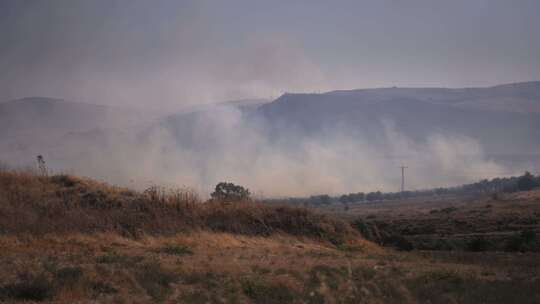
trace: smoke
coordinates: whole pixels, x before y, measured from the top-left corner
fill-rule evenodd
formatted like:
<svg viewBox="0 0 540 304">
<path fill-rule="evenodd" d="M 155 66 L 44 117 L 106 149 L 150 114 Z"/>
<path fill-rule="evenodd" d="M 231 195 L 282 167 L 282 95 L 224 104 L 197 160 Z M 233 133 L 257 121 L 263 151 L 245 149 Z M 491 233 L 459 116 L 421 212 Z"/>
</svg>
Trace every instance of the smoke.
<svg viewBox="0 0 540 304">
<path fill-rule="evenodd" d="M 217 182 L 228 181 L 244 185 L 257 195 L 266 197 L 299 196 L 325 193 L 334 194 L 363 191 L 398 191 L 400 184 L 400 165 L 407 165 L 407 189 L 415 189 L 456 185 L 507 174 L 508 170 L 487 158 L 479 144 L 469 137 L 432 134 L 422 141 L 415 141 L 402 134 L 396 129 L 391 120 L 383 119 L 384 137 L 383 141 L 373 141 L 369 134 L 353 135 L 342 127 L 335 127 L 314 136 L 302 136 L 295 133 L 284 133 L 277 137 L 271 135 L 264 121 L 247 117 L 245 112 L 233 106 L 217 106 L 203 112 L 170 117 L 140 129 L 126 132 L 103 130 L 87 133 L 79 133 L 55 143 L 44 153 L 52 170 L 100 178 L 110 182 L 141 189 L 153 184 L 191 187 L 202 193 L 208 194 Z"/>
<path fill-rule="evenodd" d="M 157 183 L 192 186 L 204 194 L 220 181 L 230 181 L 247 186 L 255 193 L 266 196 L 301 195 L 381 190 L 396 191 L 400 184 L 400 165 L 407 165 L 407 187 L 411 189 L 459 184 L 509 173 L 508 169 L 489 159 L 478 142 L 471 138 L 454 134 L 432 133 L 422 139 L 410 138 L 398 130 L 389 119 L 382 119 L 382 140 L 373 140 L 372 134 L 353 133 L 344 126 L 338 126 L 312 136 L 283 129 L 276 138 L 265 121 L 246 117 L 245 112 L 233 107 L 217 107 L 182 122 L 172 117 L 149 123 L 155 112 L 170 114 L 186 106 L 247 97 L 274 97 L 286 91 L 320 91 L 331 87 L 364 86 L 372 82 L 389 84 L 388 75 L 419 83 L 472 74 L 469 61 L 456 58 L 466 66 L 450 77 L 446 65 L 448 55 L 439 51 L 447 48 L 448 38 L 432 44 L 436 51 L 419 55 L 416 40 L 406 35 L 424 30 L 423 37 L 448 37 L 444 29 L 435 35 L 421 23 L 405 31 L 399 19 L 402 14 L 392 13 L 385 18 L 374 18 L 373 10 L 353 6 L 349 7 L 281 3 L 275 6 L 264 4 L 270 13 L 247 1 L 237 5 L 199 1 L 160 1 L 158 5 L 149 1 L 78 1 L 58 0 L 53 4 L 47 1 L 29 2 L 16 1 L 0 3 L 0 101 L 27 96 L 50 96 L 75 101 L 142 108 L 152 114 L 119 124 L 125 118 L 116 112 L 91 128 L 73 129 L 85 116 L 71 117 L 72 123 L 60 126 L 54 133 L 34 123 L 41 114 L 21 122 L 32 134 L 0 134 L 0 159 L 15 164 L 25 164 L 39 154 L 43 154 L 52 170 L 76 173 L 138 188 Z M 398 19 L 381 31 L 375 22 Z M 418 66 L 425 66 L 426 57 L 432 63 L 430 71 L 418 70 Z M 439 76 L 432 71 L 438 62 L 445 62 Z M 328 27 L 321 20 L 333 20 L 336 27 Z M 524 64 L 530 72 L 533 60 L 527 59 Z M 241 21 L 233 19 L 234 15 L 242 15 Z M 464 33 L 470 33 L 470 27 L 465 26 Z M 365 33 L 354 31 L 368 28 Z M 440 18 L 429 12 L 430 18 Z M 59 114 L 58 121 L 66 117 Z"/>
</svg>

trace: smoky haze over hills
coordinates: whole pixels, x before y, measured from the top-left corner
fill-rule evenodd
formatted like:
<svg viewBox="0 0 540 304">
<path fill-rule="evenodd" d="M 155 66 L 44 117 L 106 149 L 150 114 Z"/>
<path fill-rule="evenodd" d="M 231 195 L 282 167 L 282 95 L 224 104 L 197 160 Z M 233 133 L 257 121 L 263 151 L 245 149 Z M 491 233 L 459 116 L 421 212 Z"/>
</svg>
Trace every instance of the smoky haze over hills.
<svg viewBox="0 0 540 304">
<path fill-rule="evenodd" d="M 0 160 L 14 166 L 33 165 L 36 154 L 42 154 L 53 171 L 66 171 L 141 188 L 151 183 L 183 184 L 207 193 L 218 181 L 229 181 L 248 186 L 254 193 L 267 196 L 298 195 L 400 189 L 400 165 L 407 165 L 407 187 L 412 188 L 453 185 L 490 177 L 538 170 L 538 143 L 539 84 L 529 80 L 540 80 L 539 1 L 471 0 L 437 1 L 354 0 L 326 1 L 99 0 L 87 1 L 57 0 L 30 1 L 4 0 L 0 2 L 0 102 Z"/>
<path fill-rule="evenodd" d="M 136 187 L 145 187 L 152 183 L 162 183 L 190 186 L 204 193 L 219 181 L 230 181 L 248 186 L 256 195 L 271 196 L 300 195 L 378 190 L 393 191 L 398 190 L 400 178 L 398 166 L 407 164 L 407 185 L 414 189 L 462 184 L 480 179 L 538 170 L 540 159 L 540 81 L 483 88 L 449 89 L 441 88 L 389 88 L 337 91 L 319 94 L 285 94 L 274 100 L 247 100 L 223 103 L 161 117 L 141 111 L 42 98 L 28 98 L 0 103 L 0 160 L 12 165 L 32 165 L 36 154 L 43 154 L 52 170 L 76 173 Z"/>
</svg>

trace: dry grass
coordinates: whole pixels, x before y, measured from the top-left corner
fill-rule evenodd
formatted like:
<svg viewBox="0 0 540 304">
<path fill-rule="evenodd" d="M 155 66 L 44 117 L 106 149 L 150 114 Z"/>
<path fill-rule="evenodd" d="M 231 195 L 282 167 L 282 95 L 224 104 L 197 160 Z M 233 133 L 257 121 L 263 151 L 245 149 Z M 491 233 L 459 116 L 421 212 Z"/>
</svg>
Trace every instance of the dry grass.
<svg viewBox="0 0 540 304">
<path fill-rule="evenodd" d="M 110 303 L 147 303 L 151 302 L 174 303 L 419 303 L 537 303 L 540 296 L 538 268 L 530 267 L 539 255 L 527 254 L 517 257 L 499 254 L 483 264 L 491 255 L 476 259 L 463 252 L 461 257 L 411 253 L 395 253 L 372 249 L 369 244 L 361 250 L 352 252 L 340 250 L 326 243 L 284 235 L 268 237 L 209 232 L 194 232 L 167 236 L 144 236 L 139 239 L 126 238 L 110 233 L 91 234 L 49 235 L 36 238 L 6 236 L 0 238 L 0 267 L 3 271 L 0 281 L 0 288 L 13 290 L 13 284 L 44 290 L 45 300 L 57 303 L 89 302 Z M 30 299 L 33 293 L 20 292 L 18 297 L 5 293 L 0 296 L 9 301 Z M 170 246 L 187 247 L 192 254 L 178 254 L 161 250 Z M 510 258 L 514 265 L 507 264 Z"/>
<path fill-rule="evenodd" d="M 363 239 L 345 222 L 304 209 L 281 206 L 266 206 L 251 202 L 225 204 L 201 202 L 193 192 L 171 191 L 155 187 L 144 193 L 140 193 L 70 176 L 39 177 L 23 172 L 0 172 L 0 302 L 13 303 L 49 302 L 54 303 L 540 303 L 540 274 L 537 254 L 484 253 L 398 252 L 383 249 Z"/>
<path fill-rule="evenodd" d="M 352 206 L 347 213 L 334 211 L 328 213 L 352 222 L 367 238 L 385 245 L 394 245 L 403 249 L 412 248 L 427 250 L 503 251 L 540 251 L 540 190 L 533 191 L 473 197 L 426 198 L 408 199 L 400 201 L 359 204 Z"/>
<path fill-rule="evenodd" d="M 157 235 L 171 235 L 176 233 L 197 230 L 204 230 L 266 236 L 281 233 L 320 239 L 339 245 L 355 242 L 360 236 L 346 222 L 301 208 L 286 206 L 269 206 L 253 202 L 220 203 L 216 202 L 203 202 L 190 190 L 169 190 L 157 187 L 153 187 L 142 193 L 111 186 L 91 180 L 65 175 L 59 175 L 51 177 L 39 177 L 27 172 L 7 171 L 0 171 L 0 233 L 16 234 L 28 233 L 34 236 L 47 233 L 65 233 L 82 232 L 86 233 L 105 232 L 115 232 L 124 236 L 138 238 L 144 234 Z"/>
</svg>

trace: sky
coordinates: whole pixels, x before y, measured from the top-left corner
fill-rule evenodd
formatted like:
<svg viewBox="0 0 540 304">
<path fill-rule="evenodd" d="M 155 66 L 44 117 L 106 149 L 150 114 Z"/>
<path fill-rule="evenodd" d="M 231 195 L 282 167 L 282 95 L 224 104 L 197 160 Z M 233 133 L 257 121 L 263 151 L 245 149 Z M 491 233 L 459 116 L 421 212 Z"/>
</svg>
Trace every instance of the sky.
<svg viewBox="0 0 540 304">
<path fill-rule="evenodd" d="M 66 0 L 0 0 L 0 101 L 30 96 L 45 96 L 83 102 L 176 110 L 183 107 L 227 100 L 253 97 L 274 98 L 285 92 L 314 92 L 341 89 L 399 86 L 432 87 L 460 87 L 483 86 L 540 79 L 540 0 L 451 0 L 388 0 L 322 1 L 312 0 L 266 1 L 248 0 L 212 1 Z"/>
</svg>

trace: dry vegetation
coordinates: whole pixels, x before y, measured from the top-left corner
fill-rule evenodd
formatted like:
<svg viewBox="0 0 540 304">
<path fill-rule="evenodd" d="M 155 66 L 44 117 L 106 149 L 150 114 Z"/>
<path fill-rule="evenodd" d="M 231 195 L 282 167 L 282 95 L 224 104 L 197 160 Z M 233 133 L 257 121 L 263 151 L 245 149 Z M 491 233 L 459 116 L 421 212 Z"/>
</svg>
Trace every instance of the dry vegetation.
<svg viewBox="0 0 540 304">
<path fill-rule="evenodd" d="M 393 245 L 401 249 L 487 251 L 529 251 L 540 252 L 540 189 L 525 192 L 505 193 L 472 197 L 432 197 L 409 199 L 399 201 L 358 204 L 353 206 L 346 213 L 335 209 L 331 212 L 352 222 L 367 238 L 384 245 Z"/>
<path fill-rule="evenodd" d="M 124 236 L 137 238 L 144 234 L 155 235 L 166 235 L 197 230 L 207 230 L 242 234 L 267 236 L 281 232 L 299 236 L 312 237 L 338 245 L 358 239 L 358 233 L 343 221 L 324 215 L 311 212 L 305 209 L 287 206 L 268 206 L 249 201 L 232 203 L 208 202 L 202 203 L 196 194 L 188 190 L 165 189 L 157 186 L 152 187 L 141 193 L 122 188 L 114 187 L 91 180 L 65 175 L 58 175 L 51 177 L 39 177 L 27 172 L 13 172 L 5 171 L 0 173 L 0 232 L 11 234 L 29 233 L 35 236 L 50 233 L 66 233 L 81 232 L 85 233 L 114 232 Z"/>
<path fill-rule="evenodd" d="M 190 191 L 168 191 L 155 187 L 144 193 L 140 193 L 70 176 L 37 177 L 27 172 L 0 172 L 0 302 L 109 303 L 426 303 L 539 303 L 540 299 L 538 256 L 534 254 L 489 253 L 401 252 L 385 249 L 364 240 L 346 222 L 301 208 L 266 206 L 251 202 L 223 204 L 211 202 L 202 202 Z"/>
</svg>

